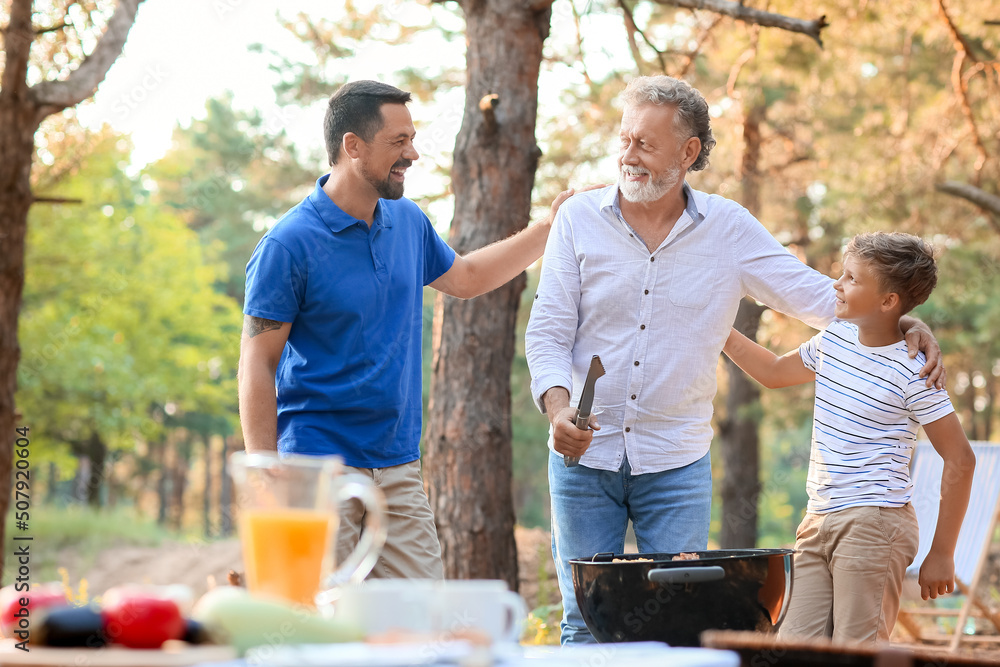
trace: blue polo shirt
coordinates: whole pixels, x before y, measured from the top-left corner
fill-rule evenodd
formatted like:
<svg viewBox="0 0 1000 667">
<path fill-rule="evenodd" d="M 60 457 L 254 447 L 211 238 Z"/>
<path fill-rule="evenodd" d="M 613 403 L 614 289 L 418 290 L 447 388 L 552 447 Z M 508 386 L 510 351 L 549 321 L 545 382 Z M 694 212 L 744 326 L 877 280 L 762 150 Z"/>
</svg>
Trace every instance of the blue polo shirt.
<svg viewBox="0 0 1000 667">
<path fill-rule="evenodd" d="M 325 174 L 308 197 L 284 215 L 261 239 L 247 265 L 245 314 L 292 324 L 276 375 L 279 452 L 340 455 L 350 467 L 380 468 L 418 460 L 422 415 L 422 375 L 421 352 L 423 288 L 451 268 L 456 255 L 433 228 L 427 216 L 410 199 L 378 200 L 373 225 L 346 215 L 322 190 Z"/>
</svg>

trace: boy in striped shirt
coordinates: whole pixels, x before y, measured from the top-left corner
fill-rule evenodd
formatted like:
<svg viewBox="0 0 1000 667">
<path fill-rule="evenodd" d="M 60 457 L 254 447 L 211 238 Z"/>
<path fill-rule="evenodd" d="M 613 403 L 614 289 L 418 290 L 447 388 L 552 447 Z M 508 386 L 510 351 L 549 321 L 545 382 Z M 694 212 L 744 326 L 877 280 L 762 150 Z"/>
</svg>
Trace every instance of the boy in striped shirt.
<svg viewBox="0 0 1000 667">
<path fill-rule="evenodd" d="M 787 637 L 822 637 L 859 642 L 887 641 L 896 620 L 904 574 L 918 552 L 918 527 L 910 499 L 909 463 L 920 426 L 944 461 L 939 515 L 932 546 L 920 569 L 919 582 L 924 600 L 954 591 L 954 550 L 968 502 L 976 459 L 945 390 L 927 386 L 918 373 L 924 363 L 923 352 L 910 359 L 898 319 L 927 298 L 936 284 L 937 272 L 932 248 L 916 237 L 900 233 L 870 233 L 854 237 L 845 250 L 842 276 L 835 282 L 837 319 L 826 330 L 781 358 L 733 330 L 723 351 L 748 374 L 769 389 L 816 381 L 814 419 L 807 485 L 808 510 L 796 533 L 793 594 L 779 635 Z"/>
</svg>

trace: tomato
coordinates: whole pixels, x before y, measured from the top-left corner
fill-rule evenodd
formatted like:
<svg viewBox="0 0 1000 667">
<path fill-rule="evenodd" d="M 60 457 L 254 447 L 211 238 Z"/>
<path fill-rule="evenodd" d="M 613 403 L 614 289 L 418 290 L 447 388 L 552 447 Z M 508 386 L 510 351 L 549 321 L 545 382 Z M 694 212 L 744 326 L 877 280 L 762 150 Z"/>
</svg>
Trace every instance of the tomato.
<svg viewBox="0 0 1000 667">
<path fill-rule="evenodd" d="M 69 605 L 61 584 L 47 584 L 32 588 L 26 591 L 17 591 L 14 584 L 0 589 L 0 635 L 9 638 L 15 638 L 15 634 L 19 629 L 26 630 L 32 625 L 41 611 L 52 607 Z"/>
<path fill-rule="evenodd" d="M 176 602 L 167 598 L 137 593 L 123 592 L 106 601 L 101 610 L 105 635 L 110 642 L 133 648 L 158 649 L 167 639 L 179 639 L 185 635 L 185 621 Z"/>
</svg>

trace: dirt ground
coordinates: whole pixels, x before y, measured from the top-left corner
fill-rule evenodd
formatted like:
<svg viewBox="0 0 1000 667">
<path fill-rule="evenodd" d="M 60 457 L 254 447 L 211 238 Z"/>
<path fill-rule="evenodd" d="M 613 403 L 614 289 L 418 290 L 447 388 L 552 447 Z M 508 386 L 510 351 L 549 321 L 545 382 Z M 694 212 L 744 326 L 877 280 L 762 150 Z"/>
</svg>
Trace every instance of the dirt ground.
<svg viewBox="0 0 1000 667">
<path fill-rule="evenodd" d="M 183 584 L 191 587 L 196 599 L 216 582 L 225 584 L 228 570 L 242 568 L 239 542 L 235 539 L 199 543 L 169 543 L 154 547 L 113 547 L 102 551 L 91 565 L 85 565 L 70 555 L 62 561 L 67 569 L 71 586 L 77 591 L 81 579 L 86 579 L 86 589 L 91 597 L 100 595 L 110 587 L 124 583 L 155 584 Z M 517 543 L 520 579 L 520 592 L 530 609 L 545 604 L 558 604 L 559 598 L 554 567 L 550 554 L 549 533 L 539 528 L 527 529 L 518 527 L 515 533 Z"/>
</svg>

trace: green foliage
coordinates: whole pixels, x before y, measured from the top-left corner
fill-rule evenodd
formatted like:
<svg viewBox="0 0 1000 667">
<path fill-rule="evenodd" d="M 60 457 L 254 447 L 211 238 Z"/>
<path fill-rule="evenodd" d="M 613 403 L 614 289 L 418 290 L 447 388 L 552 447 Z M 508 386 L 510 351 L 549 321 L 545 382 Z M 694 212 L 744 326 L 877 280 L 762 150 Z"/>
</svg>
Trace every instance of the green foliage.
<svg viewBox="0 0 1000 667">
<path fill-rule="evenodd" d="M 61 195 L 83 199 L 83 204 L 32 207 L 27 244 L 27 271 L 19 335 L 23 351 L 19 374 L 18 406 L 32 430 L 34 463 L 50 460 L 65 463 L 66 444 L 83 442 L 95 434 L 113 448 L 131 449 L 140 440 L 154 439 L 162 432 L 164 415 L 196 409 L 225 416 L 235 391 L 231 369 L 235 368 L 240 317 L 234 301 L 211 288 L 223 273 L 214 256 L 170 209 L 151 204 L 148 191 L 123 171 L 131 147 L 126 140 L 106 130 L 88 139 L 78 168 L 58 182 Z"/>
<path fill-rule="evenodd" d="M 773 431 L 769 428 L 763 429 L 761 440 L 765 444 L 761 449 L 761 493 L 759 499 L 758 543 L 763 546 L 794 545 L 796 527 L 804 515 L 807 500 L 806 482 L 809 460 L 811 433 L 811 418 L 793 430 Z"/>
<path fill-rule="evenodd" d="M 245 286 L 245 267 L 257 242 L 268 227 L 312 189 L 316 174 L 302 165 L 283 128 L 256 112 L 243 112 L 233 108 L 231 94 L 207 101 L 205 118 L 193 120 L 189 126 L 175 128 L 172 148 L 162 159 L 149 166 L 143 175 L 143 183 L 150 188 L 153 203 L 179 216 L 188 227 L 197 232 L 201 244 L 217 253 L 226 270 L 214 279 L 220 290 L 242 304 Z"/>
<path fill-rule="evenodd" d="M 442 64 L 440 56 L 441 41 L 459 42 L 463 37 L 464 22 L 456 8 L 436 3 L 427 4 L 407 2 L 381 3 L 349 0 L 338 10 L 321 18 L 300 13 L 293 18 L 280 19 L 283 26 L 312 50 L 313 57 L 306 59 L 290 57 L 261 45 L 254 47 L 259 52 L 267 51 L 275 62 L 269 67 L 281 76 L 281 82 L 275 87 L 280 101 L 287 103 L 308 104 L 328 98 L 336 87 L 348 81 L 353 59 L 359 56 L 370 57 L 373 49 L 382 45 L 396 47 L 393 51 L 382 49 L 383 53 L 399 62 L 400 66 L 395 68 L 403 81 L 413 84 L 409 89 L 419 98 L 426 100 L 435 94 L 435 87 L 426 85 L 428 81 L 450 79 L 460 86 L 463 71 L 452 63 Z M 415 47 L 406 51 L 409 57 L 401 58 L 399 47 L 408 45 Z"/>
<path fill-rule="evenodd" d="M 525 645 L 558 645 L 560 641 L 560 623 L 563 613 L 563 606 L 559 605 L 544 605 L 531 610 L 525 622 L 520 642 Z"/>
<path fill-rule="evenodd" d="M 986 440 L 991 438 L 997 410 L 994 397 L 1000 370 L 1000 342 L 994 334 L 1000 326 L 1000 303 L 996 298 L 1000 291 L 1000 239 L 994 237 L 984 241 L 965 243 L 951 243 L 939 261 L 939 283 L 927 303 L 917 308 L 915 313 L 931 324 L 941 341 L 949 366 L 949 384 L 953 402 L 971 439 Z"/>
</svg>

